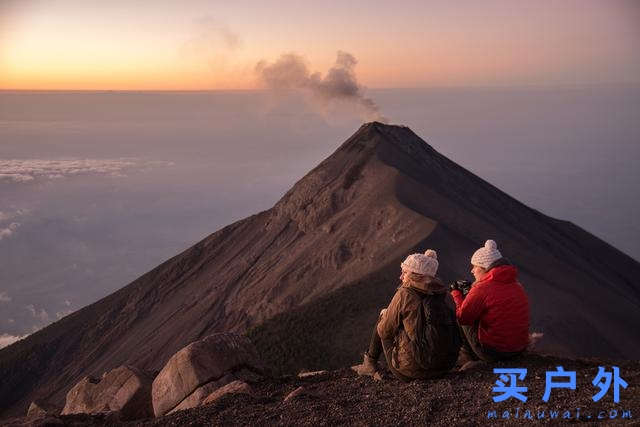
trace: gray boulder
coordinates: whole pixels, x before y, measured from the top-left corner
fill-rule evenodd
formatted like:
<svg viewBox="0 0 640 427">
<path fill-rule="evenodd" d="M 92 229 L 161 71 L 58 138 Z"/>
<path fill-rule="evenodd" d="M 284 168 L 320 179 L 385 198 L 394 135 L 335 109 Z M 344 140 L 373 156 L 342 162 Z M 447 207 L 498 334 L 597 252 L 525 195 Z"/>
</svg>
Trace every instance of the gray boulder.
<svg viewBox="0 0 640 427">
<path fill-rule="evenodd" d="M 152 416 L 151 395 L 152 378 L 135 367 L 124 365 L 106 373 L 99 379 L 85 377 L 67 393 L 65 406 L 60 415 L 84 413 L 85 414 L 94 414 L 108 412 L 117 412 L 121 420 L 132 420 Z"/>
<path fill-rule="evenodd" d="M 217 333 L 190 344 L 172 356 L 153 382 L 152 389 L 152 396 L 153 408 L 155 416 L 164 415 L 179 405 L 194 392 L 209 383 L 216 382 L 225 376 L 243 368 L 248 368 L 259 371 L 263 370 L 256 349 L 247 337 L 231 333 Z M 193 400 L 201 401 L 203 391 L 212 392 L 211 386 L 205 390 L 201 390 Z M 217 383 L 219 387 L 225 384 Z M 230 377 L 229 382 L 235 379 Z"/>
</svg>

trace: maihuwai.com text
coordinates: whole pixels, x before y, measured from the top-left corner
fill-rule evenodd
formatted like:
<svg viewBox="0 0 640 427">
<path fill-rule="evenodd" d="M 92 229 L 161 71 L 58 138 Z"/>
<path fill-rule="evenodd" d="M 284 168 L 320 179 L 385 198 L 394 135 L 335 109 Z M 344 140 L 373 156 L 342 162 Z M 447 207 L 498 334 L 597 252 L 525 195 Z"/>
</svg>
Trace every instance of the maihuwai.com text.
<svg viewBox="0 0 640 427">
<path fill-rule="evenodd" d="M 518 407 L 500 410 L 487 410 L 487 419 L 492 420 L 518 419 L 525 420 L 555 420 L 603 420 L 626 419 L 633 419 L 632 411 L 628 409 L 609 409 L 593 410 L 580 408 L 570 409 L 529 409 Z"/>
</svg>

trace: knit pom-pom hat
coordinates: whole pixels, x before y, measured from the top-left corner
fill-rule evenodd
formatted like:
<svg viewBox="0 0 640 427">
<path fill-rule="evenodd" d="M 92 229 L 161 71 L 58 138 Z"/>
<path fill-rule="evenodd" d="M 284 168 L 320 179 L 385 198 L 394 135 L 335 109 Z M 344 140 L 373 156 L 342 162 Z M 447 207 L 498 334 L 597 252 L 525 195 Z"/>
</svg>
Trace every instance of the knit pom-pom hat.
<svg viewBox="0 0 640 427">
<path fill-rule="evenodd" d="M 491 240 L 487 240 L 484 246 L 476 251 L 471 258 L 471 264 L 486 269 L 492 264 L 496 261 L 502 258 L 501 252 L 497 249 L 497 245 L 495 241 Z"/>
<path fill-rule="evenodd" d="M 429 249 L 423 254 L 415 254 L 409 255 L 401 265 L 402 271 L 410 272 L 431 277 L 435 277 L 439 265 L 436 251 Z"/>
</svg>

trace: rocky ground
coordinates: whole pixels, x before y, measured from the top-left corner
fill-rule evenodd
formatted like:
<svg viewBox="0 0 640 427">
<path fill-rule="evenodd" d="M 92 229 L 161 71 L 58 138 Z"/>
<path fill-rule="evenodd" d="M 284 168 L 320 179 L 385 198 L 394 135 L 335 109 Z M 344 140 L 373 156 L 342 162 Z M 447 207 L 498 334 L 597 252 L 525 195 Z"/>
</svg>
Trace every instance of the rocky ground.
<svg viewBox="0 0 640 427">
<path fill-rule="evenodd" d="M 468 372 L 453 372 L 440 379 L 424 380 L 404 383 L 386 375 L 382 381 L 376 381 L 371 378 L 359 378 L 348 368 L 342 369 L 304 378 L 288 376 L 253 382 L 251 394 L 228 395 L 211 405 L 183 411 L 156 419 L 139 420 L 127 424 L 163 426 L 194 425 L 331 425 L 339 424 L 360 425 L 460 425 L 538 423 L 551 424 L 574 422 L 640 425 L 640 361 L 613 362 L 591 359 L 562 359 L 550 356 L 530 355 L 519 360 L 482 366 Z M 492 372 L 494 368 L 528 368 L 526 376 L 519 384 L 528 387 L 526 404 L 513 398 L 494 404 L 492 390 L 499 375 Z M 620 376 L 629 384 L 626 389 L 620 388 L 619 404 L 613 402 L 613 385 L 601 400 L 594 402 L 591 397 L 600 390 L 591 384 L 598 371 L 598 366 L 603 366 L 610 372 L 612 366 L 620 367 Z M 577 373 L 576 390 L 564 389 L 553 389 L 548 403 L 542 400 L 545 390 L 546 371 L 556 371 L 556 365 Z M 66 416 L 31 422 L 37 425 L 54 424 L 77 425 L 122 425 L 115 416 Z M 300 392 L 285 402 L 287 395 L 300 388 Z M 551 418 L 551 411 L 558 411 L 557 418 Z M 15 424 L 29 421 L 14 419 Z M 544 418 L 538 419 L 543 410 Z M 533 419 L 526 418 L 529 413 Z"/>
</svg>

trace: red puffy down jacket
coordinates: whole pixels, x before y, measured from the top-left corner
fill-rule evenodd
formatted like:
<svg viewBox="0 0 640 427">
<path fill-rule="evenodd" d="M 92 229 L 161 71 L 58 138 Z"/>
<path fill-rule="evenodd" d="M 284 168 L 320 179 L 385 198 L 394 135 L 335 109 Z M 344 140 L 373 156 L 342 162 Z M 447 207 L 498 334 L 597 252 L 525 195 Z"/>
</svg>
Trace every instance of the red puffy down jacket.
<svg viewBox="0 0 640 427">
<path fill-rule="evenodd" d="M 451 292 L 457 307 L 457 317 L 460 325 L 472 325 L 479 320 L 478 338 L 481 344 L 502 352 L 517 352 L 525 349 L 528 344 L 530 315 L 528 298 L 522 286 L 517 280 L 517 268 L 510 265 L 503 265 L 491 269 L 483 280 L 474 283 L 469 293 L 463 299 L 462 292 L 455 290 Z"/>
</svg>

